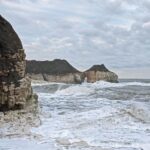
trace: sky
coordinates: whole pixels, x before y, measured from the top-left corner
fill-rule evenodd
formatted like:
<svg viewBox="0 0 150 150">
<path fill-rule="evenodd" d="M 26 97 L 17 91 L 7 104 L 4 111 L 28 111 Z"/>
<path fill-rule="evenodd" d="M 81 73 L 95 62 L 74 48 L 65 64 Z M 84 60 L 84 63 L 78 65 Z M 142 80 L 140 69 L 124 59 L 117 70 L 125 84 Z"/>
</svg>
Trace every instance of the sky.
<svg viewBox="0 0 150 150">
<path fill-rule="evenodd" d="M 72 65 L 80 70 L 85 70 L 96 64 L 105 64 L 107 68 L 117 73 L 120 78 L 150 78 L 150 0 L 0 0 L 0 14 L 6 18 L 11 23 L 21 39 L 28 59 L 45 60 L 51 60 L 59 58 L 68 60 Z"/>
</svg>

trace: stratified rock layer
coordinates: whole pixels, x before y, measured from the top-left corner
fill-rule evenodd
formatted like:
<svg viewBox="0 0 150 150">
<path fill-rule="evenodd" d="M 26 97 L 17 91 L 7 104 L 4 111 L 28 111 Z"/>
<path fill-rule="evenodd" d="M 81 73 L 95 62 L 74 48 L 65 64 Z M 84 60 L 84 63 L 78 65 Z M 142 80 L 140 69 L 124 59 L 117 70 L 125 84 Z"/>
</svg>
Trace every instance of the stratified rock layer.
<svg viewBox="0 0 150 150">
<path fill-rule="evenodd" d="M 22 45 L 22 44 L 18 36 L 10 24 L 1 16 L 0 17 L 0 111 L 3 111 L 13 109 L 20 109 L 25 107 L 28 101 L 32 100 L 33 95 L 32 93 L 31 82 L 29 78 L 25 76 L 25 70 L 26 66 L 25 55 Z"/>
<path fill-rule="evenodd" d="M 103 65 L 95 65 L 86 71 L 85 70 L 85 75 L 87 82 L 91 83 L 95 83 L 94 82 L 102 80 L 110 82 L 118 82 L 118 76 L 114 73 L 110 71 L 102 64 Z"/>
<path fill-rule="evenodd" d="M 42 80 L 51 82 L 55 82 L 72 83 L 82 83 L 84 81 L 84 77 L 82 73 L 76 69 L 65 60 L 56 59 L 52 61 L 37 61 L 33 60 L 27 61 L 26 72 L 31 79 L 36 80 Z"/>
<path fill-rule="evenodd" d="M 86 71 L 85 72 L 81 72 L 76 69 L 65 60 L 55 59 L 57 60 L 51 61 L 37 61 L 33 60 L 27 61 L 26 70 L 26 72 L 31 79 L 36 80 L 42 80 L 50 82 L 54 82 L 73 83 L 81 83 L 85 81 L 85 80 L 90 83 L 93 83 L 100 80 L 104 80 L 110 82 L 118 82 L 118 76 L 114 73 L 108 70 L 103 64 L 101 65 L 95 65 Z"/>
</svg>

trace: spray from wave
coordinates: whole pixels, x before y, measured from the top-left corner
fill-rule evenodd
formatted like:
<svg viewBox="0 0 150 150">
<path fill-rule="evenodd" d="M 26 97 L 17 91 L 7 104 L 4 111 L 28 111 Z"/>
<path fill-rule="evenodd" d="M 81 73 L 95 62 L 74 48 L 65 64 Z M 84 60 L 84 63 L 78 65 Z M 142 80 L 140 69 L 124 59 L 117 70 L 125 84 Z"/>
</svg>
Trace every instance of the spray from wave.
<svg viewBox="0 0 150 150">
<path fill-rule="evenodd" d="M 31 133 L 34 135 L 38 135 L 38 141 L 39 147 L 34 146 L 36 140 L 26 141 L 19 140 L 13 141 L 7 144 L 7 140 L 2 142 L 4 143 L 2 148 L 10 147 L 14 150 L 13 148 L 14 142 L 18 145 L 20 141 L 20 144 L 28 143 L 28 145 L 32 145 L 34 149 L 38 150 L 38 147 L 43 149 L 51 148 L 54 150 L 62 149 L 67 150 L 149 150 L 150 148 L 150 82 L 129 82 L 111 83 L 100 81 L 92 84 L 90 83 L 77 84 L 75 85 L 71 84 L 57 83 L 40 83 L 40 82 L 32 84 L 34 90 L 39 96 L 39 101 L 41 125 L 35 128 L 32 128 Z M 10 131 L 9 129 L 7 133 L 11 134 Z"/>
</svg>

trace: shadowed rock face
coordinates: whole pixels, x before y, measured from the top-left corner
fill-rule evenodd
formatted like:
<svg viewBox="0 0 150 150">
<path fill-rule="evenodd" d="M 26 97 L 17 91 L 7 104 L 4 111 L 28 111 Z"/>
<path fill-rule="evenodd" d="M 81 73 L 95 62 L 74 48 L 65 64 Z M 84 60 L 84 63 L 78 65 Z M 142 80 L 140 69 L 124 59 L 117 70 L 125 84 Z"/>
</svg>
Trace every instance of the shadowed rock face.
<svg viewBox="0 0 150 150">
<path fill-rule="evenodd" d="M 0 50 L 1 54 L 3 53 L 7 53 L 8 51 L 12 53 L 15 53 L 16 50 L 24 48 L 22 46 L 22 44 L 18 36 L 11 26 L 8 21 L 6 21 L 0 14 Z"/>
<path fill-rule="evenodd" d="M 24 108 L 29 100 L 32 99 L 32 92 L 31 83 L 29 78 L 25 76 L 25 68 L 26 64 L 25 59 L 25 54 L 23 49 L 22 44 L 18 36 L 8 21 L 6 21 L 1 15 L 0 17 L 0 111 L 8 110 L 13 109 L 17 109 Z"/>
<path fill-rule="evenodd" d="M 110 82 L 118 82 L 118 76 L 114 73 L 110 71 L 102 64 L 103 65 L 95 65 L 86 71 L 85 70 L 85 74 L 87 81 L 88 82 L 92 83 L 97 81 L 102 80 Z"/>
<path fill-rule="evenodd" d="M 104 64 L 100 65 L 95 65 L 91 67 L 91 68 L 86 71 L 86 72 L 89 71 L 97 71 L 106 72 L 110 72 L 105 66 Z"/>
<path fill-rule="evenodd" d="M 27 63 L 26 70 L 26 72 L 29 73 L 40 74 L 38 73 L 53 75 L 61 75 L 69 73 L 79 73 L 79 71 L 69 64 L 66 60 L 56 59 L 53 61 L 37 61 L 33 60 L 29 61 L 29 60 L 25 63 Z"/>
</svg>

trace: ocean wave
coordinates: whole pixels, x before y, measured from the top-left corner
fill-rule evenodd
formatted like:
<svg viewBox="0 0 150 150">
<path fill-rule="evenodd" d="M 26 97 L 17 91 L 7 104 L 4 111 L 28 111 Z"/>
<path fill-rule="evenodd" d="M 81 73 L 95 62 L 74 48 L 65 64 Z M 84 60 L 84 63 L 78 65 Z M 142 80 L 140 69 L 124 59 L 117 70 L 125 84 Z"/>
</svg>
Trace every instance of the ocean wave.
<svg viewBox="0 0 150 150">
<path fill-rule="evenodd" d="M 46 149 L 50 148 L 55 150 L 57 144 L 58 148 L 56 149 L 62 149 L 68 147 L 68 150 L 72 150 L 85 149 L 89 150 L 94 149 L 121 150 L 149 150 L 150 146 L 150 140 L 149 136 L 150 130 L 150 103 L 146 101 L 141 101 L 139 102 L 135 101 L 139 97 L 144 99 L 149 98 L 149 87 L 140 87 L 143 86 L 149 86 L 149 83 L 136 82 L 132 82 L 110 83 L 102 81 L 94 83 L 73 84 L 55 83 L 38 83 L 34 84 L 33 89 L 38 93 L 40 110 L 39 112 L 41 124 L 37 127 L 31 129 L 31 134 L 38 136 L 39 143 L 39 149 Z M 12 141 L 12 143 L 5 142 L 1 140 L 4 144 L 2 148 L 8 145 L 13 149 L 15 149 L 14 143 L 19 144 L 24 144 L 28 143 L 23 141 Z M 29 143 L 31 148 L 36 143 Z"/>
<path fill-rule="evenodd" d="M 112 87 L 116 87 L 131 86 L 150 86 L 150 83 L 140 82 L 125 82 L 113 83 L 105 81 L 98 81 L 94 83 L 89 83 L 85 82 L 80 85 L 83 86 L 81 85 L 87 86 L 85 85 L 90 86 L 98 86 L 103 88 Z M 32 81 L 32 86 L 37 86 L 52 85 L 56 85 L 54 84 L 59 85 L 66 85 L 65 83 L 50 82 L 42 81 Z M 71 84 L 67 84 L 67 85 L 69 85 L 73 85 Z"/>
<path fill-rule="evenodd" d="M 127 82 L 113 83 L 108 82 L 104 81 L 98 81 L 90 85 L 101 88 L 117 87 L 132 86 L 150 86 L 150 83 L 138 82 Z M 85 83 L 83 84 L 87 84 L 89 83 Z"/>
<path fill-rule="evenodd" d="M 130 86 L 148 86 L 146 87 L 150 86 L 150 83 L 134 82 L 129 82 L 117 83 L 113 83 L 102 81 L 97 81 L 99 82 L 91 83 L 84 83 L 80 85 L 71 85 L 66 88 L 65 86 L 65 88 L 61 88 L 59 91 L 58 89 L 56 94 L 72 95 L 89 95 L 99 90 L 100 91 L 101 89 L 110 88 L 116 88 Z"/>
<path fill-rule="evenodd" d="M 150 106 L 146 103 L 142 103 L 138 102 L 140 103 L 136 102 L 138 103 L 131 103 L 133 104 L 129 106 L 126 110 L 126 111 L 128 114 L 141 122 L 146 123 L 150 123 Z"/>
<path fill-rule="evenodd" d="M 98 81 L 94 83 L 87 83 L 85 82 L 81 84 L 74 84 L 56 83 L 50 83 L 46 82 L 38 83 L 34 83 L 32 84 L 33 88 L 36 92 L 50 93 L 58 95 L 71 96 L 89 95 L 102 92 L 106 92 L 104 90 L 108 88 L 113 88 L 111 89 L 119 88 L 123 88 L 128 86 L 145 87 L 150 87 L 150 83 L 134 82 L 128 82 L 112 83 L 104 81 Z"/>
<path fill-rule="evenodd" d="M 89 95 L 93 93 L 94 91 L 92 88 L 81 85 L 74 85 L 76 86 L 71 86 L 67 88 L 59 90 L 57 90 L 55 94 L 60 95 L 67 95 L 65 96 L 69 95 L 67 96 L 71 95 L 74 96 L 85 95 Z"/>
<path fill-rule="evenodd" d="M 31 85 L 32 83 L 32 86 L 39 86 L 52 85 L 67 85 L 64 83 L 60 83 L 54 82 L 40 81 L 36 80 L 38 81 L 32 81 Z"/>
<path fill-rule="evenodd" d="M 72 85 L 61 83 L 50 83 L 46 82 L 48 83 L 37 84 L 37 83 L 32 85 L 33 89 L 37 92 L 50 93 L 54 93 L 58 91 L 60 91 L 67 88 L 71 86 Z"/>
</svg>

